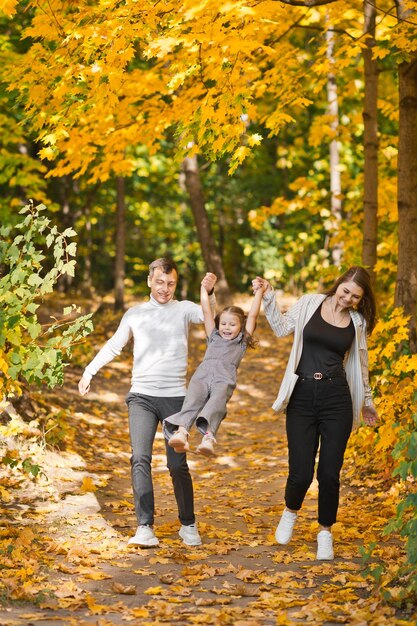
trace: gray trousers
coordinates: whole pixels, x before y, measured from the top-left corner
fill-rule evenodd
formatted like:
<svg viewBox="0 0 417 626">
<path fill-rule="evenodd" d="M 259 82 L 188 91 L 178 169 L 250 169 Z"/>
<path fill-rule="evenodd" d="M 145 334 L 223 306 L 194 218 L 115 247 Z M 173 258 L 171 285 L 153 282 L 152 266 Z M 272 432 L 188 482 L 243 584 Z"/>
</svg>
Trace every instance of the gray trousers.
<svg viewBox="0 0 417 626">
<path fill-rule="evenodd" d="M 128 408 L 130 440 L 132 449 L 131 464 L 132 483 L 135 509 L 138 525 L 152 525 L 154 521 L 154 496 L 151 466 L 153 445 L 158 425 L 167 417 L 180 410 L 183 403 L 184 397 L 161 397 L 149 396 L 136 393 L 130 393 L 125 397 Z M 193 485 L 187 462 L 185 453 L 177 453 L 165 443 L 168 467 L 172 481 L 177 504 L 180 522 L 186 526 L 195 523 Z"/>
<path fill-rule="evenodd" d="M 164 421 L 163 428 L 166 438 L 168 438 L 177 430 L 178 426 L 183 426 L 188 432 L 195 423 L 199 431 L 204 435 L 208 430 L 215 435 L 219 427 L 227 412 L 227 403 L 234 391 L 234 386 L 223 380 L 209 384 L 206 381 L 193 377 L 190 382 L 184 402 L 181 411 L 171 416 Z"/>
</svg>

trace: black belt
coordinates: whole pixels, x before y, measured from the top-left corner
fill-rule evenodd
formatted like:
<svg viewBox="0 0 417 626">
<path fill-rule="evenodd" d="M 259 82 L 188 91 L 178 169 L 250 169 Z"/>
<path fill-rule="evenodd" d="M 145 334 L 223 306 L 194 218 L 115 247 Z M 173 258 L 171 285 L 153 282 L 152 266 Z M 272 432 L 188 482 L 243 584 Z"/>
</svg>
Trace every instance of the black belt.
<svg viewBox="0 0 417 626">
<path fill-rule="evenodd" d="M 311 380 L 330 380 L 334 378 L 345 378 L 345 371 L 339 371 L 332 374 L 326 374 L 321 372 L 309 373 L 299 373 L 298 375 L 300 379 Z"/>
</svg>

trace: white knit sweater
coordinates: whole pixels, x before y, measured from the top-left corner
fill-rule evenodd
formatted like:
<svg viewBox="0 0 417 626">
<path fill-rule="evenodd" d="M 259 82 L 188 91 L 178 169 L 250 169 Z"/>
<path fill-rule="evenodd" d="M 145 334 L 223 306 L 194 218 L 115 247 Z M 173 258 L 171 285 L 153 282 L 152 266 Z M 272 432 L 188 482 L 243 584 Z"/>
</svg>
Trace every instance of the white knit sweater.
<svg viewBox="0 0 417 626">
<path fill-rule="evenodd" d="M 160 397 L 176 397 L 185 395 L 188 352 L 188 339 L 190 323 L 203 323 L 203 315 L 201 307 L 193 302 L 172 300 L 165 304 L 160 304 L 151 296 L 148 302 L 134 306 L 125 313 L 116 331 L 85 369 L 84 375 L 88 380 L 120 353 L 129 340 L 133 337 L 133 362 L 131 384 L 131 392 Z M 210 303 L 213 307 L 216 299 L 211 295 Z"/>
</svg>

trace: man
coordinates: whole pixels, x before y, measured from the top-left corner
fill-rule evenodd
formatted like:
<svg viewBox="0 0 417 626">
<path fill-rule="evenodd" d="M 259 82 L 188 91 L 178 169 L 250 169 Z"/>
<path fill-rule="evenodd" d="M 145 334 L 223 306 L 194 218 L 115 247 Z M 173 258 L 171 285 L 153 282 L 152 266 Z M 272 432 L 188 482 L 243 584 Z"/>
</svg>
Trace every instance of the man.
<svg viewBox="0 0 417 626">
<path fill-rule="evenodd" d="M 145 547 L 157 546 L 159 542 L 153 530 L 154 516 L 154 496 L 151 469 L 153 443 L 158 426 L 163 420 L 181 409 L 186 391 L 185 385 L 188 355 L 188 338 L 190 323 L 203 323 L 203 314 L 200 306 L 192 302 L 173 300 L 178 280 L 178 272 L 176 264 L 171 259 L 161 258 L 152 262 L 149 267 L 148 285 L 150 289 L 150 301 L 131 307 L 124 315 L 117 330 L 87 367 L 79 383 L 79 391 L 83 396 L 88 392 L 91 380 L 98 370 L 119 355 L 129 340 L 133 338 L 133 360 L 131 388 L 125 400 L 128 406 L 130 439 L 132 451 L 131 462 L 132 481 L 135 509 L 138 525 L 136 533 L 128 543 Z M 165 443 L 168 468 L 172 479 L 181 525 L 179 534 L 186 545 L 201 545 L 201 539 L 195 521 L 193 487 L 185 453 L 177 453 Z M 216 279 L 215 274 L 207 273 L 202 282 L 208 292 L 212 294 Z M 211 295 L 211 306 L 215 306 L 215 297 Z"/>
</svg>

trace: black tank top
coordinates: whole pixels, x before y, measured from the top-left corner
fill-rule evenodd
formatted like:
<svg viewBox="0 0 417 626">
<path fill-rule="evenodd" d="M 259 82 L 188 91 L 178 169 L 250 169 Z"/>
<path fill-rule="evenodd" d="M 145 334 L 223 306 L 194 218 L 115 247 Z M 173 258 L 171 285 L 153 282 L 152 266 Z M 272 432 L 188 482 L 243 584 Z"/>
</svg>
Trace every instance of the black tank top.
<svg viewBox="0 0 417 626">
<path fill-rule="evenodd" d="M 303 348 L 301 358 L 296 373 L 311 374 L 315 372 L 321 372 L 328 375 L 334 373 L 339 372 L 343 370 L 343 360 L 353 341 L 355 333 L 352 319 L 349 325 L 344 328 L 337 327 L 327 322 L 322 318 L 321 311 L 322 305 L 320 305 L 304 328 L 303 333 Z"/>
</svg>

